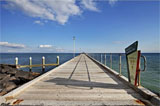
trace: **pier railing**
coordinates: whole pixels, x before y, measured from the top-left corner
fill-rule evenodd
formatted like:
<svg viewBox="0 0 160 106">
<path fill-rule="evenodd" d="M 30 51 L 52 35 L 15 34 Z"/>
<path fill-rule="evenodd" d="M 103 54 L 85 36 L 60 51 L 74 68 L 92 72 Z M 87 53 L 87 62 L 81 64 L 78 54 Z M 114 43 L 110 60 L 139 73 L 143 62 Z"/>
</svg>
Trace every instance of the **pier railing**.
<svg viewBox="0 0 160 106">
<path fill-rule="evenodd" d="M 106 66 L 107 66 L 112 69 L 113 69 L 117 72 L 119 73 L 119 76 L 121 76 L 126 70 L 127 73 L 127 65 L 126 60 L 124 61 L 121 60 L 126 59 L 125 57 L 126 55 L 122 53 L 119 53 L 116 58 L 116 65 L 117 66 L 119 67 L 116 67 L 116 70 L 115 69 L 115 67 L 113 67 L 115 64 L 113 64 L 113 61 L 115 61 L 113 58 L 114 57 L 115 59 L 114 54 L 110 53 L 109 52 L 109 56 L 108 53 L 103 53 L 99 55 L 99 58 L 98 56 L 91 53 L 92 54 L 87 54 L 89 55 L 93 58 L 97 60 Z M 143 57 L 144 64 L 144 68 L 142 69 L 139 70 L 141 71 L 145 71 L 146 69 L 146 60 L 145 56 L 141 55 L 142 59 Z M 138 79 L 138 86 L 142 85 L 140 83 L 140 74 L 139 72 Z M 108 56 L 108 61 L 107 59 Z M 123 70 L 123 73 L 122 72 Z M 126 76 L 127 78 L 127 75 Z"/>
<path fill-rule="evenodd" d="M 48 66 L 58 66 L 59 64 L 59 56 L 57 56 L 57 60 L 56 63 L 45 64 L 45 58 L 43 55 L 42 60 L 42 64 L 32 64 L 32 57 L 29 57 L 29 65 L 22 65 L 18 64 L 18 57 L 15 58 L 15 62 L 16 66 L 17 69 L 22 68 L 29 68 L 30 71 L 32 71 L 32 67 L 42 67 L 42 72 L 46 71 L 45 70 L 45 67 Z"/>
<path fill-rule="evenodd" d="M 110 67 L 112 69 L 113 68 L 112 64 L 113 66 L 113 58 L 112 60 L 113 56 L 112 53 L 110 53 L 109 58 L 109 60 L 107 60 L 107 54 L 105 53 L 101 54 L 100 55 L 100 60 L 99 60 L 96 58 L 94 57 L 96 56 L 90 55 L 90 56 L 95 59 L 97 60 L 103 64 Z M 118 62 L 119 66 L 118 64 L 119 68 L 119 72 L 118 70 L 120 76 L 121 74 L 122 76 L 122 70 L 121 72 L 122 68 L 122 56 L 126 56 L 123 54 L 118 54 L 119 56 L 119 64 Z M 124 67 L 123 66 L 123 68 L 124 68 Z"/>
</svg>

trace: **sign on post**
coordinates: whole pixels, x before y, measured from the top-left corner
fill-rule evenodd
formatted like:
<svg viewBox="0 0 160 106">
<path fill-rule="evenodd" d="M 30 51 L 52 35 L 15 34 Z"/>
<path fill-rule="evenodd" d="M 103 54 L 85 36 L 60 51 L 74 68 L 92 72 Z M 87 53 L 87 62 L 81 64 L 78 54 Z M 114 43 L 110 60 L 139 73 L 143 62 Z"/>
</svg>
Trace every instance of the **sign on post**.
<svg viewBox="0 0 160 106">
<path fill-rule="evenodd" d="M 138 80 L 137 82 L 140 72 L 140 55 L 141 55 L 140 51 L 137 50 L 138 46 L 138 41 L 135 42 L 125 49 L 127 63 L 128 75 L 129 82 L 134 85 L 137 86 Z"/>
</svg>

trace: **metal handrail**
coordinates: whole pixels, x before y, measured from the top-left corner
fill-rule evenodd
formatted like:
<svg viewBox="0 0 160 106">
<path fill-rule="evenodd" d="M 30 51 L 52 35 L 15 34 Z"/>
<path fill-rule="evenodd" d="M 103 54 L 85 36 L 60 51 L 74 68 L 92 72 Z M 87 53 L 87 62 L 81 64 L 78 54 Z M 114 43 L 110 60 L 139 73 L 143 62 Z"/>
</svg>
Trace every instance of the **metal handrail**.
<svg viewBox="0 0 160 106">
<path fill-rule="evenodd" d="M 15 62 L 16 68 L 19 68 L 17 69 L 22 68 L 28 68 L 26 67 L 30 68 L 30 71 L 32 71 L 32 67 L 42 67 L 42 72 L 46 71 L 45 70 L 45 66 L 58 66 L 59 64 L 59 56 L 57 56 L 57 62 L 55 63 L 45 64 L 45 58 L 43 55 L 42 60 L 42 64 L 32 64 L 32 57 L 29 58 L 29 65 L 22 65 L 18 64 L 18 57 L 15 58 Z"/>
<path fill-rule="evenodd" d="M 140 69 L 140 71 L 147 71 L 146 70 L 147 65 L 146 62 L 147 64 L 146 57 L 142 55 L 140 56 L 143 58 L 144 62 L 144 66 L 143 70 Z"/>
<path fill-rule="evenodd" d="M 17 68 L 24 68 L 31 67 L 35 67 L 48 66 L 56 66 L 60 64 L 56 64 L 54 63 L 52 64 L 40 64 L 28 65 L 17 65 Z"/>
</svg>

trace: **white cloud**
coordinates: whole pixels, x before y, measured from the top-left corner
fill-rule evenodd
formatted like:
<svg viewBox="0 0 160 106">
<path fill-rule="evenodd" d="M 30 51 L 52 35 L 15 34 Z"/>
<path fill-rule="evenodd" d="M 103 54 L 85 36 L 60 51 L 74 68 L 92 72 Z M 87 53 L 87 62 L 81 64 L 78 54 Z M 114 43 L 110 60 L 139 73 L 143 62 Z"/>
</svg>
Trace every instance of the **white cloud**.
<svg viewBox="0 0 160 106">
<path fill-rule="evenodd" d="M 4 47 L 15 48 L 25 48 L 25 45 L 21 44 L 10 43 L 6 42 L 0 42 L 0 46 Z"/>
<path fill-rule="evenodd" d="M 34 21 L 35 24 L 43 25 L 44 23 L 38 20 Z"/>
<path fill-rule="evenodd" d="M 59 52 L 66 52 L 66 50 L 61 48 L 56 48 L 56 51 Z"/>
<path fill-rule="evenodd" d="M 7 0 L 5 6 L 8 9 L 16 9 L 20 10 L 25 14 L 31 17 L 38 18 L 42 18 L 40 19 L 47 20 L 56 21 L 61 24 L 65 24 L 68 20 L 69 17 L 75 15 L 80 15 L 81 13 L 80 8 L 75 4 L 75 0 Z"/>
<path fill-rule="evenodd" d="M 96 0 L 61 0 L 4 0 L 7 2 L 2 5 L 7 9 L 14 10 L 19 10 L 21 11 L 28 16 L 35 18 L 41 19 L 41 21 L 35 21 L 34 23 L 42 25 L 46 22 L 45 21 L 51 20 L 49 21 L 55 21 L 63 25 L 68 21 L 69 17 L 76 15 L 81 15 L 83 9 L 88 9 L 89 10 L 97 12 L 101 11 L 97 8 L 96 4 L 98 3 L 95 3 L 100 1 Z M 105 0 L 108 1 L 111 6 L 112 6 L 119 0 Z M 83 8 L 82 10 L 82 8 L 79 7 L 83 7 Z M 79 2 L 79 6 L 78 4 Z"/>
<path fill-rule="evenodd" d="M 96 6 L 96 2 L 95 4 L 94 0 L 82 0 L 81 3 L 85 8 L 90 10 L 93 11 L 99 11 L 97 7 Z"/>
<path fill-rule="evenodd" d="M 39 45 L 39 48 L 52 48 L 54 46 L 50 45 Z"/>
<path fill-rule="evenodd" d="M 70 16 L 79 15 L 81 15 L 82 11 L 80 7 L 83 7 L 83 9 L 87 9 L 89 10 L 98 12 L 99 10 L 96 6 L 96 0 L 82 0 L 79 2 L 77 1 L 79 0 L 6 0 L 6 4 L 3 4 L 3 5 L 6 9 L 15 10 L 19 10 L 21 11 L 28 16 L 35 18 L 39 18 L 42 20 L 40 21 L 35 21 L 34 23 L 42 25 L 43 24 L 48 20 L 53 21 L 55 21 L 63 25 L 67 22 Z M 114 4 L 115 1 L 118 1 L 116 0 L 109 0 L 110 5 L 111 4 Z M 77 4 L 79 3 L 79 5 Z M 42 22 L 43 20 L 44 22 Z"/>
<path fill-rule="evenodd" d="M 112 7 L 115 3 L 115 2 L 119 1 L 117 0 L 109 0 L 109 3 Z"/>
<path fill-rule="evenodd" d="M 58 53 L 71 52 L 71 50 L 64 49 L 59 47 L 56 47 L 52 45 L 39 45 L 38 47 L 36 46 L 26 46 L 22 44 L 11 43 L 5 42 L 0 42 L 0 53 L 8 53 L 12 52 L 17 53 Z"/>
<path fill-rule="evenodd" d="M 115 41 L 112 43 L 117 44 L 127 44 L 129 42 L 125 41 Z"/>
</svg>

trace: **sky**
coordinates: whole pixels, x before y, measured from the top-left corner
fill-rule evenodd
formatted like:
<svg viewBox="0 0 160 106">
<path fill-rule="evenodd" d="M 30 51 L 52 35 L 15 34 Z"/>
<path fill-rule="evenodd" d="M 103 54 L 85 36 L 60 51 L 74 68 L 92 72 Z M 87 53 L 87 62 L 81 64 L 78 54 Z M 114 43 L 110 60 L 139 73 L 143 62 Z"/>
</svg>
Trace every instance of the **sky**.
<svg viewBox="0 0 160 106">
<path fill-rule="evenodd" d="M 8 53 L 13 52 L 34 52 L 57 53 L 55 52 L 69 53 L 73 52 L 73 35 L 75 38 L 76 52 L 99 53 L 121 53 L 125 52 L 125 48 L 137 40 L 139 42 L 138 49 L 143 52 L 158 53 L 160 52 L 160 16 L 159 18 L 160 0 L 144 0 L 140 1 L 134 0 L 73 0 L 0 0 L 0 52 L 4 52 Z"/>
</svg>

